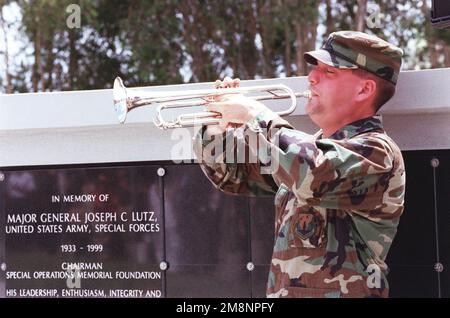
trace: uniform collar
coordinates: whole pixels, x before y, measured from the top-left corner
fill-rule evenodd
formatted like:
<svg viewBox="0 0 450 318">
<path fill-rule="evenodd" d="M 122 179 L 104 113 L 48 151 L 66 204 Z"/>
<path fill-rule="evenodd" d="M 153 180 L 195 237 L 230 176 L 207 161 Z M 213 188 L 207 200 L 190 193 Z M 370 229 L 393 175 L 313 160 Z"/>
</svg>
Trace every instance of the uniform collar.
<svg viewBox="0 0 450 318">
<path fill-rule="evenodd" d="M 330 139 L 339 140 L 351 138 L 355 136 L 366 132 L 373 131 L 384 131 L 383 128 L 382 118 L 381 115 L 375 115 L 370 117 L 358 120 L 347 125 L 339 129 L 328 138 Z M 323 133 L 321 129 L 316 135 L 319 139 L 323 138 Z"/>
</svg>

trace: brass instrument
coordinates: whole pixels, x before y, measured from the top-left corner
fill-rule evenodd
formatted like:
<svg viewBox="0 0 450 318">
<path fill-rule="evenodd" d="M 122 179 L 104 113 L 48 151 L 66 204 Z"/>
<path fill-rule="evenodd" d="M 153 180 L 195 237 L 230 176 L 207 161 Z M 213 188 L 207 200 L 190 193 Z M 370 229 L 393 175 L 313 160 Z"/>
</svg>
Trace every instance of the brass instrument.
<svg viewBox="0 0 450 318">
<path fill-rule="evenodd" d="M 287 86 L 282 84 L 267 86 L 260 86 L 229 88 L 220 89 L 196 90 L 164 92 L 146 92 L 135 90 L 130 90 L 125 87 L 121 79 L 118 77 L 114 80 L 113 91 L 114 107 L 120 123 L 124 123 L 128 112 L 138 107 L 149 105 L 157 105 L 156 116 L 153 121 L 158 128 L 164 129 L 184 127 L 191 127 L 197 125 L 204 125 L 219 124 L 221 115 L 215 112 L 205 112 L 185 114 L 179 115 L 174 121 L 165 121 L 162 115 L 162 111 L 166 109 L 182 108 L 204 106 L 212 102 L 218 96 L 237 93 L 242 94 L 246 94 L 258 92 L 266 92 L 267 94 L 259 96 L 250 97 L 259 101 L 266 100 L 290 99 L 290 106 L 286 111 L 276 112 L 281 116 L 289 115 L 295 110 L 297 103 L 297 97 L 311 98 L 311 91 L 308 90 L 300 93 L 295 93 Z M 284 95 L 279 93 L 284 91 Z"/>
</svg>

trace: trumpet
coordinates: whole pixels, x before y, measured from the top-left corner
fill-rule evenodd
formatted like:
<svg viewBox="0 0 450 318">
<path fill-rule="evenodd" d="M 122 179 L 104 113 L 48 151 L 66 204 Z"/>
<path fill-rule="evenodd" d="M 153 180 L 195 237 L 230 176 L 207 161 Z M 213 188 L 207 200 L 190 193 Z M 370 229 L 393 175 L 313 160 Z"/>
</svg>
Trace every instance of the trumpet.
<svg viewBox="0 0 450 318">
<path fill-rule="evenodd" d="M 205 106 L 215 101 L 218 96 L 230 94 L 247 94 L 264 92 L 267 94 L 250 97 L 258 101 L 267 100 L 290 99 L 290 105 L 288 109 L 276 113 L 282 117 L 291 114 L 295 109 L 297 105 L 297 97 L 311 98 L 311 91 L 307 90 L 299 93 L 294 93 L 292 89 L 287 86 L 282 84 L 267 86 L 259 86 L 217 89 L 162 92 L 146 92 L 135 90 L 131 90 L 125 87 L 120 77 L 117 77 L 114 82 L 113 89 L 113 96 L 114 106 L 119 122 L 123 124 L 126 120 L 128 112 L 138 107 L 149 105 L 157 105 L 156 115 L 153 121 L 156 127 L 163 129 L 168 129 L 184 127 L 190 127 L 198 125 L 214 125 L 220 122 L 221 116 L 219 113 L 206 111 L 179 115 L 175 120 L 168 121 L 163 118 L 162 111 L 169 109 L 178 109 L 183 108 Z"/>
</svg>

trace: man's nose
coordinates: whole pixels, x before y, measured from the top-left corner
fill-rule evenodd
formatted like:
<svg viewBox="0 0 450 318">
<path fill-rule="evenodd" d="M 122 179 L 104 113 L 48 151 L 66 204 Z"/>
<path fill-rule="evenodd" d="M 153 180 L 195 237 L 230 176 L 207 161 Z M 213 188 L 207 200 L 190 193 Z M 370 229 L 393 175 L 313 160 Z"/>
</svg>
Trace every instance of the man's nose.
<svg viewBox="0 0 450 318">
<path fill-rule="evenodd" d="M 310 85 L 314 85 L 318 83 L 319 81 L 318 73 L 316 69 L 317 68 L 313 68 L 308 75 L 308 80 L 310 84 Z"/>
</svg>

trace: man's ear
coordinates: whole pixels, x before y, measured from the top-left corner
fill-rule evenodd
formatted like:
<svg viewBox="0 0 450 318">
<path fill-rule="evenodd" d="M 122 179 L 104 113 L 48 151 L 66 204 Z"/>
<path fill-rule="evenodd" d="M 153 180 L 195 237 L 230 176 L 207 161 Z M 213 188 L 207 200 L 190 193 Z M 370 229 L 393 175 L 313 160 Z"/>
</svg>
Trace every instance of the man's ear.
<svg viewBox="0 0 450 318">
<path fill-rule="evenodd" d="M 360 86 L 358 93 L 355 100 L 360 102 L 373 97 L 376 93 L 377 87 L 377 82 L 371 79 L 366 79 L 364 80 L 363 80 Z"/>
</svg>

